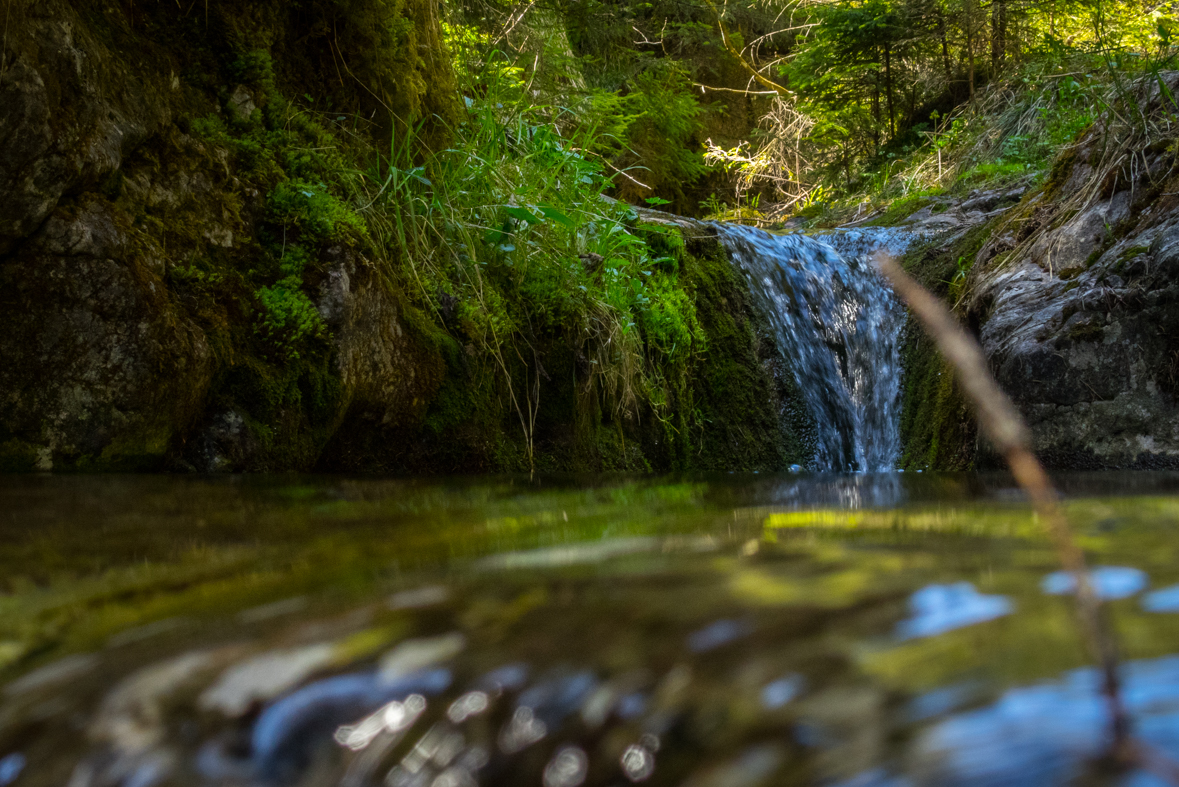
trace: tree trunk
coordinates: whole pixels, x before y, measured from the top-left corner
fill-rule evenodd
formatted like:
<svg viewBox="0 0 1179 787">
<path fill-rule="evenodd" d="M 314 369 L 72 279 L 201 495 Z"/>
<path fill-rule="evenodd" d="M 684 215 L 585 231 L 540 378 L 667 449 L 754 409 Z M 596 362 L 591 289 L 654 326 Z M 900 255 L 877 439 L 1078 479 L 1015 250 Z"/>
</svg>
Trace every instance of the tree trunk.
<svg viewBox="0 0 1179 787">
<path fill-rule="evenodd" d="M 885 73 L 885 81 L 886 97 L 890 124 L 889 128 L 890 134 L 890 139 L 896 136 L 895 123 L 891 69 L 890 45 L 886 43 L 884 47 Z"/>
<path fill-rule="evenodd" d="M 940 4 L 937 7 L 938 30 L 942 51 L 944 68 L 946 73 L 947 85 L 952 85 L 953 81 L 953 75 L 948 47 L 945 17 Z"/>
<path fill-rule="evenodd" d="M 1005 57 L 1006 47 L 1006 0 L 992 0 L 991 30 L 992 68 L 992 73 L 996 75 L 1000 72 Z"/>
<path fill-rule="evenodd" d="M 973 20 L 973 4 L 974 0 L 965 0 L 964 4 L 965 18 L 965 28 L 968 62 L 968 71 L 969 97 L 973 104 L 975 93 L 974 43 L 973 36 L 974 29 Z"/>
</svg>

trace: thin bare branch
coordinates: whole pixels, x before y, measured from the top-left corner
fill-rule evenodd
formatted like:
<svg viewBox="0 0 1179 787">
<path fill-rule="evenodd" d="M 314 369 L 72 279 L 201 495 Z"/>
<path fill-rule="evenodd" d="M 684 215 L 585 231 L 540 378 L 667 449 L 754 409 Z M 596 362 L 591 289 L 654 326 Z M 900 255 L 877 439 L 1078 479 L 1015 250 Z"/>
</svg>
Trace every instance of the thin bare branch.
<svg viewBox="0 0 1179 787">
<path fill-rule="evenodd" d="M 716 87 L 705 85 L 701 83 L 692 83 L 703 91 L 722 92 L 728 92 L 754 96 L 779 95 L 776 91 L 755 91 L 740 89 L 721 87 Z"/>
<path fill-rule="evenodd" d="M 731 42 L 729 33 L 720 11 L 712 0 L 704 0 L 716 17 L 718 28 L 721 34 L 723 45 L 730 55 L 737 59 L 744 69 L 750 74 L 751 78 L 770 90 L 784 97 L 788 97 L 793 95 L 791 91 L 767 78 L 757 70 Z"/>
<path fill-rule="evenodd" d="M 991 375 L 985 356 L 977 343 L 958 323 L 943 303 L 902 270 L 890 255 L 882 252 L 875 256 L 876 264 L 937 344 L 943 356 L 957 372 L 958 383 L 974 407 L 979 427 L 1003 456 L 1016 480 L 1028 495 L 1036 512 L 1056 547 L 1063 566 L 1073 575 L 1076 587 L 1077 612 L 1085 639 L 1103 674 L 1103 690 L 1109 709 L 1115 751 L 1124 748 L 1128 742 L 1129 722 L 1120 693 L 1117 648 L 1101 614 L 1100 601 L 1091 582 L 1084 555 L 1060 506 L 1058 495 L 1042 465 L 1031 450 L 1030 434 L 1016 408 Z"/>
</svg>

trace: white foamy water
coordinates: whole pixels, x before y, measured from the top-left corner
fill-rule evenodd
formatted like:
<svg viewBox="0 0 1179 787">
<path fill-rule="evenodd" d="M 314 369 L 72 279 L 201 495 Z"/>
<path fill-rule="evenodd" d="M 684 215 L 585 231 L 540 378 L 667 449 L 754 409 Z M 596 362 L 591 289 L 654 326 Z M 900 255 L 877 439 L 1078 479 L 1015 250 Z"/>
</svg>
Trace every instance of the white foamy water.
<svg viewBox="0 0 1179 787">
<path fill-rule="evenodd" d="M 816 427 L 816 454 L 812 462 L 816 470 L 875 472 L 894 470 L 899 457 L 900 338 L 905 319 L 902 306 L 868 259 L 880 248 L 900 254 L 908 243 L 908 234 L 889 228 L 838 231 L 815 236 L 771 233 L 739 225 L 717 224 L 722 240 L 748 277 L 753 296 L 772 324 L 778 349 L 788 362 Z"/>
</svg>

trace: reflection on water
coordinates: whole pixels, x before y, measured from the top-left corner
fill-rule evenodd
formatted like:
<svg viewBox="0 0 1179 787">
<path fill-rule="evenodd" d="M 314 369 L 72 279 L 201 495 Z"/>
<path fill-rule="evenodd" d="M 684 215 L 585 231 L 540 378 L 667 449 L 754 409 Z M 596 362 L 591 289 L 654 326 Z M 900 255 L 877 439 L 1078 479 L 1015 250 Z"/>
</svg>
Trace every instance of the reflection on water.
<svg viewBox="0 0 1179 787">
<path fill-rule="evenodd" d="M 801 676 L 793 675 L 769 683 L 763 688 L 761 693 L 763 706 L 767 709 L 774 710 L 781 708 L 797 696 L 803 690 L 804 680 Z"/>
<path fill-rule="evenodd" d="M 868 508 L 886 508 L 896 506 L 905 502 L 907 495 L 904 475 L 896 473 L 857 473 L 853 474 L 834 474 L 784 481 L 774 490 L 773 501 L 777 505 L 802 508 L 813 508 L 828 507 L 853 509 Z"/>
<path fill-rule="evenodd" d="M 1175 585 L 1149 593 L 1142 598 L 1142 608 L 1150 612 L 1179 612 L 1179 585 Z"/>
<path fill-rule="evenodd" d="M 720 620 L 690 634 L 687 639 L 688 648 L 693 652 L 698 653 L 709 651 L 740 639 L 751 633 L 752 627 L 747 623 L 731 620 Z"/>
<path fill-rule="evenodd" d="M 1090 582 L 1096 595 L 1102 600 L 1117 600 L 1131 597 L 1139 593 L 1147 587 L 1149 582 L 1146 574 L 1142 571 L 1134 568 L 1114 566 L 1097 566 L 1089 571 Z M 1042 581 L 1041 586 L 1045 593 L 1056 595 L 1072 594 L 1076 592 L 1076 578 L 1070 573 L 1063 570 L 1051 573 Z"/>
<path fill-rule="evenodd" d="M 26 764 L 26 759 L 21 753 L 14 753 L 0 759 L 0 787 L 5 787 L 15 782 L 23 770 Z"/>
<path fill-rule="evenodd" d="M 864 785 L 1151 784 L 1146 774 L 1102 769 L 1105 714 L 1073 620 L 1072 582 L 1005 477 L 924 475 L 642 479 L 448 481 L 440 483 L 337 479 L 24 479 L 0 484 L 0 786 L 153 787 L 160 785 L 461 787 L 501 785 Z M 1179 757 L 1179 615 L 1179 579 L 1173 476 L 1139 477 L 1135 497 L 1072 500 L 1067 504 L 1096 565 L 1094 583 L 1110 604 L 1125 656 L 1126 700 L 1142 738 Z M 1087 479 L 1080 488 L 1114 487 L 1116 477 Z"/>
<path fill-rule="evenodd" d="M 991 596 L 980 594 L 969 582 L 961 582 L 948 585 L 930 585 L 918 591 L 911 596 L 909 603 L 912 616 L 898 624 L 897 635 L 902 639 L 928 637 L 991 620 L 1010 614 L 1014 610 L 1010 600 L 1002 596 Z"/>
<path fill-rule="evenodd" d="M 1036 785 L 1065 783 L 1081 775 L 1096 751 L 1100 751 L 1108 733 L 1106 701 L 1099 695 L 1101 677 L 1095 668 L 1067 672 L 1061 679 L 1007 691 L 997 702 L 982 708 L 952 716 L 923 732 L 912 748 L 912 755 L 919 766 L 915 775 L 918 783 L 974 785 Z M 1125 702 L 1136 723 L 1136 736 L 1171 753 L 1179 749 L 1179 657 L 1126 662 L 1122 669 Z M 1166 784 L 1143 774 L 1134 775 L 1133 785 Z"/>
</svg>

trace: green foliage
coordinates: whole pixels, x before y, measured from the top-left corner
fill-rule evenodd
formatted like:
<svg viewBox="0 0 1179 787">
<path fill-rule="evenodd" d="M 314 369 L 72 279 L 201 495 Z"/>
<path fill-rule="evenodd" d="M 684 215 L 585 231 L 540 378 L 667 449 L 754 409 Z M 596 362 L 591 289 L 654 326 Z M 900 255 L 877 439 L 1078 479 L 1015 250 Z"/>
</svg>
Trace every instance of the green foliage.
<svg viewBox="0 0 1179 787">
<path fill-rule="evenodd" d="M 174 283 L 181 283 L 190 287 L 206 289 L 215 287 L 223 283 L 226 278 L 225 273 L 204 260 L 195 260 L 185 265 L 172 266 L 168 271 L 168 277 Z"/>
<path fill-rule="evenodd" d="M 687 292 L 667 277 L 656 277 L 647 288 L 646 307 L 639 312 L 640 321 L 650 349 L 662 355 L 667 364 L 684 363 L 694 351 L 707 351 L 706 338 L 697 320 L 693 301 Z"/>
<path fill-rule="evenodd" d="M 451 37 L 451 49 L 464 51 L 462 68 L 470 71 L 472 43 L 488 49 L 500 46 L 501 63 L 518 65 L 518 74 L 530 87 L 536 103 L 565 107 L 571 111 L 562 121 L 563 130 L 574 124 L 596 130 L 585 138 L 587 155 L 605 162 L 612 195 L 633 203 L 654 195 L 668 200 L 674 212 L 695 215 L 702 200 L 726 178 L 703 160 L 705 145 L 713 140 L 729 144 L 748 134 L 758 119 L 743 92 L 749 77 L 724 51 L 713 10 L 703 0 L 590 0 L 573 4 L 546 0 L 524 3 L 501 0 L 485 4 L 462 0 L 454 5 L 454 22 L 474 31 Z M 764 55 L 783 54 L 791 34 L 781 31 L 780 8 L 754 2 L 734 4 L 726 15 L 734 40 L 751 40 Z"/>
<path fill-rule="evenodd" d="M 629 149 L 631 156 L 622 156 L 621 161 L 635 166 L 637 179 L 642 180 L 655 191 L 666 193 L 681 201 L 685 198 L 684 188 L 693 184 L 707 171 L 698 137 L 700 126 L 699 119 L 704 110 L 692 94 L 692 81 L 684 66 L 674 61 L 663 61 L 633 78 L 632 89 L 622 104 L 622 114 L 630 120 L 625 129 L 624 146 Z M 618 183 L 622 196 L 645 196 L 648 191 L 634 189 L 630 180 Z"/>
<path fill-rule="evenodd" d="M 1143 80 L 1153 80 L 1165 96 L 1170 91 L 1160 73 L 1174 66 L 1177 50 L 1166 6 L 1127 0 L 1071 0 L 1053 3 L 1047 11 L 1024 0 L 997 0 L 982 5 L 975 0 L 852 0 L 813 5 L 786 1 L 759 5 L 806 22 L 796 27 L 790 51 L 772 62 L 795 95 L 775 106 L 762 120 L 767 135 L 748 148 L 710 145 L 709 159 L 726 163 L 738 178 L 735 195 L 718 197 L 721 204 L 740 204 L 741 191 L 759 186 L 800 208 L 820 186 L 835 200 L 892 199 L 937 187 L 972 186 L 1043 174 L 1057 152 L 1102 118 L 1114 118 L 1144 127 L 1148 124 L 1137 106 Z M 761 53 L 752 46 L 742 56 L 757 65 Z M 759 212 L 773 215 L 771 204 Z"/>
<path fill-rule="evenodd" d="M 870 223 L 880 226 L 893 226 L 900 220 L 919 210 L 932 204 L 932 200 L 925 194 L 912 194 L 894 201 L 885 212 Z"/>
<path fill-rule="evenodd" d="M 323 339 L 326 333 L 326 326 L 314 304 L 302 289 L 303 282 L 299 276 L 292 275 L 281 279 L 272 286 L 259 288 L 256 293 L 262 310 L 256 329 L 258 333 L 268 339 L 284 354 L 292 360 L 299 358 L 299 349 L 312 339 Z"/>
<path fill-rule="evenodd" d="M 464 65 L 467 119 L 453 130 L 453 145 L 415 164 L 413 128 L 395 139 L 388 157 L 365 171 L 367 193 L 362 210 L 389 279 L 400 282 L 458 345 L 474 348 L 474 354 L 450 363 L 452 373 L 467 375 L 472 357 L 476 365 L 466 394 L 454 389 L 439 401 L 432 423 L 452 423 L 455 401 L 467 415 L 500 411 L 518 421 L 530 455 L 539 425 L 547 419 L 577 421 L 579 409 L 599 410 L 600 418 L 629 423 L 672 407 L 701 341 L 694 300 L 679 283 L 672 232 L 638 232 L 634 210 L 603 195 L 612 184 L 595 152 L 617 144 L 602 128 L 629 131 L 650 112 L 670 112 L 650 94 L 623 98 L 598 92 L 588 102 L 613 111 L 626 104 L 625 123 L 610 125 L 599 116 L 581 117 L 567 107 L 538 104 L 519 70 L 506 66 L 501 52 L 484 50 L 484 69 L 474 71 L 474 47 L 484 40 L 471 28 L 449 26 Z M 569 351 L 579 360 L 567 409 L 559 413 L 540 401 L 540 382 Z M 670 117 L 665 127 L 651 122 L 644 133 L 681 133 L 680 118 Z M 669 160 L 660 165 L 682 175 L 683 162 Z"/>
<path fill-rule="evenodd" d="M 299 180 L 281 182 L 269 195 L 268 206 L 273 219 L 285 227 L 291 226 L 319 242 L 363 241 L 368 239 L 367 227 L 357 213 L 346 206 L 342 201 L 331 194 L 323 183 L 313 184 Z"/>
</svg>

